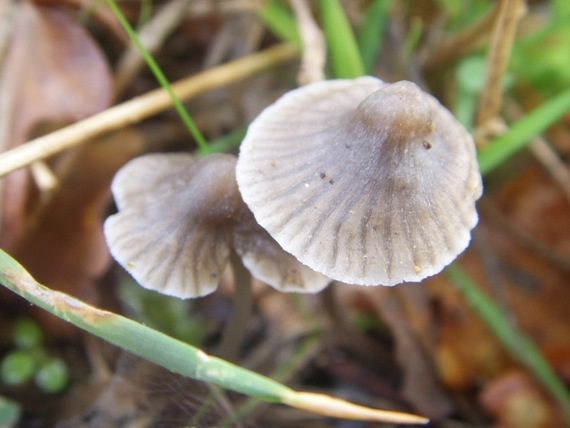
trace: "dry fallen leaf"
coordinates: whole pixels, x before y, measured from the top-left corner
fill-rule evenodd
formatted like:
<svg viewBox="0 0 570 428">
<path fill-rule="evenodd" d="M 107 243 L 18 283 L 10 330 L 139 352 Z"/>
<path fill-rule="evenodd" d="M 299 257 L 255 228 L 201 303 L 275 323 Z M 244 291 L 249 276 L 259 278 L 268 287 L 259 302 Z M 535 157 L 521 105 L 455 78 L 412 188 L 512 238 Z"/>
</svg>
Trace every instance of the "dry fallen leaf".
<svg viewBox="0 0 570 428">
<path fill-rule="evenodd" d="M 21 144 L 39 133 L 41 129 L 52 129 L 96 113 L 110 106 L 112 83 L 108 67 L 103 54 L 87 32 L 63 12 L 46 7 L 39 7 L 27 1 L 21 1 L 15 5 L 12 11 L 13 26 L 10 42 L 0 75 L 0 115 L 3 119 L 0 123 L 0 149 L 5 150 Z M 3 179 L 2 190 L 2 223 L 0 229 L 0 246 L 9 251 L 14 247 L 26 228 L 30 205 L 29 180 L 27 170 L 23 169 L 12 173 Z"/>
<path fill-rule="evenodd" d="M 60 162 L 65 173 L 61 177 L 61 186 L 50 202 L 42 210 L 17 245 L 14 255 L 40 282 L 52 288 L 63 291 L 93 303 L 98 303 L 98 295 L 94 285 L 107 269 L 110 262 L 110 257 L 102 230 L 102 223 L 111 200 L 110 183 L 116 171 L 125 163 L 143 151 L 143 139 L 138 132 L 127 128 L 104 139 L 81 147 L 74 152 L 69 152 L 71 166 L 62 166 L 68 162 Z M 60 336 L 74 329 L 69 324 L 62 322 L 43 311 L 38 311 L 37 316 L 46 320 L 45 328 L 53 327 L 51 333 Z"/>
<path fill-rule="evenodd" d="M 395 339 L 396 351 L 396 357 L 403 372 L 402 395 L 412 403 L 416 411 L 432 419 L 441 419 L 452 413 L 453 406 L 449 398 L 443 389 L 437 377 L 432 360 L 422 345 L 418 337 L 413 330 L 396 291 L 392 287 L 362 288 L 368 297 L 390 329 Z"/>
<path fill-rule="evenodd" d="M 505 373 L 495 380 L 486 385 L 480 396 L 480 400 L 484 408 L 495 417 L 497 426 L 508 428 L 552 428 L 564 426 L 554 404 L 547 398 L 533 379 L 527 373 L 517 370 L 513 370 Z"/>
</svg>

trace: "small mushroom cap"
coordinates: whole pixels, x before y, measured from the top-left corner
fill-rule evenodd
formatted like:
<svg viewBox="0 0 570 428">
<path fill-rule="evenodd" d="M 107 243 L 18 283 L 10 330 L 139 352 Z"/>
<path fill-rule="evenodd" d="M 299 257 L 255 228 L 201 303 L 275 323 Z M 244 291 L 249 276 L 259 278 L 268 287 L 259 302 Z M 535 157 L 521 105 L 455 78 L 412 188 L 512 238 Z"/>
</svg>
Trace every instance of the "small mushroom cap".
<svg viewBox="0 0 570 428">
<path fill-rule="evenodd" d="M 104 233 L 112 255 L 142 286 L 165 294 L 183 298 L 203 296 L 215 290 L 229 259 L 231 231 L 241 199 L 232 186 L 235 179 L 232 169 L 234 162 L 232 158 L 218 155 L 199 160 L 184 154 L 151 154 L 132 160 L 119 171 L 113 180 L 112 189 L 119 211 L 105 221 Z"/>
<path fill-rule="evenodd" d="M 215 290 L 227 264 L 233 246 L 253 275 L 278 289 L 303 292 L 315 292 L 326 286 L 330 279 L 309 269 L 283 250 L 255 220 L 240 196 L 235 178 L 236 156 L 217 154 L 199 160 L 187 154 L 151 154 L 133 160 L 124 166 L 114 178 L 112 189 L 119 211 L 105 221 L 104 232 L 112 255 L 143 287 L 181 298 L 204 296 Z"/>
<path fill-rule="evenodd" d="M 252 274 L 256 278 L 283 292 L 312 293 L 318 293 L 330 283 L 332 279 L 311 269 L 297 260 L 293 255 L 284 251 L 268 232 L 259 225 L 251 212 L 244 203 L 243 205 L 247 213 L 236 227 L 234 235 L 234 247 L 237 253 L 242 257 L 242 261 L 245 266 Z"/>
<path fill-rule="evenodd" d="M 482 186 L 472 137 L 436 99 L 420 90 L 415 84 L 405 81 L 389 84 L 371 76 L 353 80 L 322 81 L 291 91 L 265 110 L 251 125 L 241 146 L 236 175 L 241 194 L 257 220 L 283 248 L 311 268 L 339 281 L 364 285 L 392 285 L 405 281 L 418 281 L 439 271 L 465 249 L 470 240 L 470 231 L 478 221 L 474 202 L 481 196 Z"/>
</svg>

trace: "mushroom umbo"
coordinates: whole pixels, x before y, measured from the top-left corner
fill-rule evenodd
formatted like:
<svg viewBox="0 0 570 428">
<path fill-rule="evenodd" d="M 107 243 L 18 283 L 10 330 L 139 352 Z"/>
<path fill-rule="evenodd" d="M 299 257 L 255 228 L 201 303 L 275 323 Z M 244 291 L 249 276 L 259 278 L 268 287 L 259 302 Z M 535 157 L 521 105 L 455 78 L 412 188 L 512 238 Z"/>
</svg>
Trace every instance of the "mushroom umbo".
<svg viewBox="0 0 570 428">
<path fill-rule="evenodd" d="M 119 171 L 113 180 L 112 189 L 119 211 L 105 222 L 104 233 L 112 255 L 143 287 L 181 298 L 200 297 L 214 291 L 230 258 L 230 252 L 235 250 L 253 276 L 282 291 L 318 292 L 329 283 L 330 279 L 309 269 L 283 250 L 256 221 L 239 194 L 235 177 L 236 156 L 219 154 L 197 159 L 187 154 L 150 154 L 132 160 Z"/>
<path fill-rule="evenodd" d="M 482 182 L 478 167 L 473 139 L 445 107 L 414 84 L 406 81 L 389 84 L 371 76 L 352 80 L 336 80 L 319 82 L 291 91 L 263 111 L 251 125 L 241 145 L 236 175 L 241 194 L 257 220 L 283 248 L 311 268 L 339 281 L 364 285 L 392 285 L 405 281 L 419 281 L 440 271 L 465 249 L 470 240 L 470 231 L 478 221 L 475 204 L 482 192 Z"/>
</svg>

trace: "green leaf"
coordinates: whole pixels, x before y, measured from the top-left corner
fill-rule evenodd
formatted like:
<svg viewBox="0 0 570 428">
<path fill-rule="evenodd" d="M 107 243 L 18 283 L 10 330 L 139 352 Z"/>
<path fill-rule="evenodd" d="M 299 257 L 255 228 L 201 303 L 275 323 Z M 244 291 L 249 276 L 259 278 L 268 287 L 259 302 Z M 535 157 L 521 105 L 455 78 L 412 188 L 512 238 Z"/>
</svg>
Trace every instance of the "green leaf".
<svg viewBox="0 0 570 428">
<path fill-rule="evenodd" d="M 4 397 L 0 396 L 0 428 L 11 428 L 15 426 L 18 422 L 21 416 L 21 408 L 18 403 L 15 402 Z"/>
<path fill-rule="evenodd" d="M 480 170 L 482 174 L 487 174 L 524 146 L 533 138 L 545 130 L 570 110 L 570 88 L 557 96 L 550 99 L 518 121 L 512 125 L 506 133 L 492 140 L 489 146 L 479 151 L 478 158 Z"/>
<path fill-rule="evenodd" d="M 13 330 L 13 337 L 16 347 L 22 349 L 28 349 L 40 346 L 43 339 L 43 334 L 37 323 L 28 318 L 20 318 L 15 324 Z"/>
<path fill-rule="evenodd" d="M 348 20 L 338 0 L 320 0 L 321 17 L 334 72 L 335 78 L 353 79 L 365 74 L 365 70 L 357 43 Z"/>
<path fill-rule="evenodd" d="M 52 290 L 36 282 L 24 268 L 7 254 L 0 249 L 0 283 L 9 289 L 49 312 L 127 351 L 184 376 L 203 381 L 266 401 L 285 404 L 324 415 L 348 419 L 410 423 L 427 423 L 428 419 L 418 416 L 364 407 L 320 394 L 295 391 L 278 382 L 218 358 L 211 356 L 196 348 L 124 317 L 91 306 L 66 294 Z"/>
<path fill-rule="evenodd" d="M 231 132 L 216 139 L 209 142 L 209 147 L 213 153 L 228 152 L 237 148 L 238 148 L 241 142 L 244 138 L 246 134 L 247 130 L 247 126 L 242 126 Z M 198 151 L 194 153 L 197 156 L 202 156 L 202 154 Z"/>
<path fill-rule="evenodd" d="M 59 358 L 51 357 L 41 364 L 34 378 L 35 382 L 42 391 L 49 393 L 57 393 L 63 391 L 69 383 L 69 371 L 65 362 Z"/>
<path fill-rule="evenodd" d="M 28 350 L 12 350 L 4 358 L 0 366 L 0 377 L 3 383 L 10 385 L 19 385 L 25 383 L 33 377 L 36 367 L 36 360 L 32 352 Z"/>
<path fill-rule="evenodd" d="M 258 12 L 258 16 L 271 33 L 281 40 L 292 43 L 299 51 L 302 47 L 301 39 L 297 28 L 295 19 L 289 9 L 279 0 L 269 0 L 263 8 Z"/>
<path fill-rule="evenodd" d="M 374 0 L 366 11 L 363 21 L 358 32 L 358 43 L 362 60 L 366 73 L 371 74 L 382 43 L 384 31 L 389 17 L 390 8 L 392 4 L 392 0 Z"/>
</svg>

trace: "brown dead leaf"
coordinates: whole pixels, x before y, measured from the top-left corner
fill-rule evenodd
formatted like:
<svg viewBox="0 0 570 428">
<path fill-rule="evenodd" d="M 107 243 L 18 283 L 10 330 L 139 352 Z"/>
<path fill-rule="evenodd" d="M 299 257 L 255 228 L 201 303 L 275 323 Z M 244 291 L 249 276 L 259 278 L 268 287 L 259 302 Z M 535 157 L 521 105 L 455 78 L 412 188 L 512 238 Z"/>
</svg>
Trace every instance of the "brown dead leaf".
<svg viewBox="0 0 570 428">
<path fill-rule="evenodd" d="M 436 309 L 437 340 L 434 357 L 441 379 L 447 387 L 456 390 L 466 390 L 497 376 L 507 367 L 511 364 L 508 356 L 476 313 L 468 306 L 463 297 L 445 274 L 440 274 L 425 281 Z M 479 277 L 484 276 L 484 271 L 479 260 L 473 251 L 469 250 L 460 257 L 461 266 L 476 266 L 477 271 L 483 273 L 473 280 L 482 281 Z"/>
<path fill-rule="evenodd" d="M 13 29 L 10 42 L 0 75 L 0 115 L 3 119 L 0 125 L 0 148 L 5 150 L 23 143 L 36 134 L 39 127 L 46 126 L 52 128 L 75 121 L 100 111 L 109 106 L 111 98 L 112 84 L 108 67 L 103 55 L 88 33 L 62 12 L 45 7 L 38 7 L 27 1 L 21 1 L 15 7 L 13 14 Z M 0 245 L 10 252 L 24 232 L 28 214 L 25 207 L 29 202 L 28 186 L 29 182 L 27 170 L 19 170 L 3 178 L 2 213 L 2 224 L 0 230 Z"/>
<path fill-rule="evenodd" d="M 403 371 L 402 395 L 408 399 L 414 406 L 415 410 L 432 419 L 441 419 L 453 412 L 453 405 L 441 386 L 438 379 L 431 359 L 411 327 L 400 300 L 394 289 L 390 287 L 373 287 L 363 289 L 378 312 L 390 328 L 396 342 L 396 356 Z"/>
<path fill-rule="evenodd" d="M 504 184 L 484 201 L 495 206 L 496 210 L 482 210 L 480 231 L 487 239 L 485 248 L 469 248 L 458 262 L 466 272 L 490 297 L 494 298 L 513 325 L 528 335 L 543 353 L 562 380 L 568 380 L 570 375 L 570 294 L 568 290 L 570 274 L 563 264 L 555 261 L 570 258 L 570 207 L 564 195 L 544 172 L 534 168 L 520 173 L 511 181 Z M 435 356 L 441 377 L 448 387 L 463 390 L 483 386 L 483 397 L 496 397 L 482 400 L 488 411 L 494 415 L 501 426 L 522 426 L 520 421 L 527 420 L 540 427 L 557 426 L 552 420 L 555 410 L 549 398 L 544 398 L 528 372 L 517 375 L 513 381 L 508 372 L 517 366 L 493 336 L 489 329 L 469 307 L 445 275 L 439 275 L 426 281 L 438 314 L 438 338 Z M 484 251 L 495 267 L 494 288 L 490 285 L 488 265 L 477 251 Z M 535 420 L 527 418 L 526 410 L 537 405 L 534 415 L 544 415 Z M 505 216 L 498 222 L 496 215 Z M 526 239 L 519 239 L 522 233 Z"/>
<path fill-rule="evenodd" d="M 68 6 L 77 11 L 77 20 L 82 23 L 92 16 L 96 21 L 107 29 L 114 37 L 118 41 L 124 46 L 128 44 L 130 39 L 111 9 L 103 2 L 96 0 L 33 0 L 36 5 L 47 6 Z"/>
<path fill-rule="evenodd" d="M 490 241 L 498 255 L 503 275 L 508 283 L 513 307 L 520 325 L 537 343 L 542 348 L 570 349 L 570 294 L 568 288 L 570 273 L 551 262 L 548 254 L 543 254 L 543 247 L 563 259 L 570 260 L 570 205 L 563 193 L 544 172 L 533 168 L 519 175 L 493 196 L 497 206 L 515 230 L 520 230 L 536 240 L 541 245 L 522 247 L 513 237 L 511 232 L 497 228 L 494 224 L 489 226 Z"/>
<path fill-rule="evenodd" d="M 496 418 L 497 426 L 508 428 L 551 428 L 565 426 L 554 404 L 544 394 L 534 380 L 526 373 L 516 370 L 507 372 L 497 379 L 486 385 L 480 396 L 480 400 L 484 408 Z"/>
<path fill-rule="evenodd" d="M 94 288 L 95 281 L 103 275 L 109 265 L 110 257 L 102 231 L 102 223 L 111 200 L 110 183 L 116 171 L 126 162 L 143 151 L 143 140 L 139 133 L 131 129 L 126 129 L 99 141 L 79 148 L 74 152 L 68 152 L 67 156 L 74 159 L 61 160 L 54 171 L 65 170 L 64 174 L 60 176 L 61 186 L 58 192 L 36 218 L 33 227 L 29 227 L 13 254 L 30 272 L 38 281 L 52 288 L 66 292 L 89 302 L 97 303 L 97 294 Z M 57 335 L 65 334 L 70 330 L 69 325 L 43 311 L 38 311 L 36 315 L 51 324 L 45 328 L 58 326 L 50 330 Z"/>
</svg>

